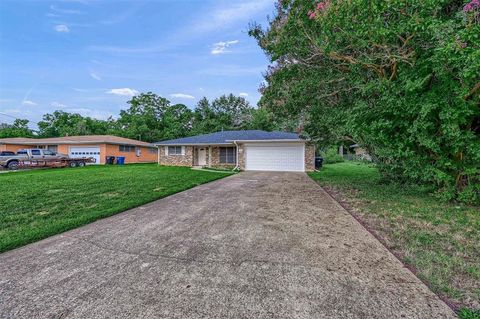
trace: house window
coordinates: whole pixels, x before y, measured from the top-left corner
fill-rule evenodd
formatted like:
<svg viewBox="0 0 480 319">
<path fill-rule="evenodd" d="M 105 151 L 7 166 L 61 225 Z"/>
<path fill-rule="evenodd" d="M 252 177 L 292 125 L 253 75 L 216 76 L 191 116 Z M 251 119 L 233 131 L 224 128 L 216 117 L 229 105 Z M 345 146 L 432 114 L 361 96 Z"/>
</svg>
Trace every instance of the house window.
<svg viewBox="0 0 480 319">
<path fill-rule="evenodd" d="M 122 152 L 135 152 L 135 146 L 123 145 L 119 145 L 119 151 Z"/>
<path fill-rule="evenodd" d="M 149 148 L 148 151 L 149 149 L 149 153 L 154 154 L 158 153 L 157 152 L 157 148 Z"/>
<path fill-rule="evenodd" d="M 236 152 L 235 147 L 220 147 L 220 158 L 219 163 L 224 164 L 236 164 Z"/>
<path fill-rule="evenodd" d="M 168 155 L 182 155 L 182 147 L 180 146 L 168 146 Z"/>
</svg>

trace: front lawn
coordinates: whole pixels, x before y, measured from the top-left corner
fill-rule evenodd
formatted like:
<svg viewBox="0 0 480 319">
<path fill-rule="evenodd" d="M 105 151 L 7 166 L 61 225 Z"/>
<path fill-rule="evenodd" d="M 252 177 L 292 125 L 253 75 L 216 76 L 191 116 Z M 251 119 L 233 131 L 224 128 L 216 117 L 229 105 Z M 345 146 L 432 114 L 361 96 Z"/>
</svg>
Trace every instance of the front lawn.
<svg viewBox="0 0 480 319">
<path fill-rule="evenodd" d="M 353 162 L 326 165 L 320 172 L 311 173 L 310 176 L 331 193 L 336 199 L 344 204 L 386 244 L 389 249 L 402 259 L 404 263 L 414 268 L 421 279 L 428 284 L 433 291 L 447 298 L 460 308 L 465 307 L 476 309 L 480 308 L 480 208 L 442 202 L 433 196 L 428 188 L 414 185 L 409 186 L 392 183 L 381 183 L 378 171 L 371 165 Z M 477 318 L 474 312 L 471 316 L 466 316 L 463 318 Z"/>
<path fill-rule="evenodd" d="M 181 167 L 162 167 L 155 164 L 139 164 L 120 166 L 90 166 L 83 168 L 74 168 L 38 170 L 0 174 L 0 253 L 94 221 L 187 189 L 208 182 L 230 175 Z"/>
</svg>

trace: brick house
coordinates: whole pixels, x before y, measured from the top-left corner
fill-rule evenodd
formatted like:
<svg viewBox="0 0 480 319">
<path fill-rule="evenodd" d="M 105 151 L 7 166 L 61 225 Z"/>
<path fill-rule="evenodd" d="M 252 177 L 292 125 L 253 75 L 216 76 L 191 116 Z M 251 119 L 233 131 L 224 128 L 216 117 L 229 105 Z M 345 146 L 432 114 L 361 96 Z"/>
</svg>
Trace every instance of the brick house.
<svg viewBox="0 0 480 319">
<path fill-rule="evenodd" d="M 68 155 L 73 158 L 91 157 L 95 158 L 97 164 L 104 164 L 107 156 L 125 156 L 125 163 L 144 163 L 157 161 L 157 147 L 152 144 L 136 140 L 109 135 L 88 135 L 84 136 L 73 136 L 50 138 L 8 138 L 0 139 L 0 151 L 11 151 L 15 152 L 21 149 L 35 148 L 44 149 L 48 149 L 52 151 Z"/>
<path fill-rule="evenodd" d="M 161 165 L 212 167 L 237 168 L 241 170 L 287 171 L 314 171 L 314 164 L 315 148 L 313 144 L 294 133 L 281 132 L 277 131 L 271 132 L 256 130 L 245 130 L 241 131 L 224 131 L 154 143 L 159 147 L 158 162 Z"/>
</svg>

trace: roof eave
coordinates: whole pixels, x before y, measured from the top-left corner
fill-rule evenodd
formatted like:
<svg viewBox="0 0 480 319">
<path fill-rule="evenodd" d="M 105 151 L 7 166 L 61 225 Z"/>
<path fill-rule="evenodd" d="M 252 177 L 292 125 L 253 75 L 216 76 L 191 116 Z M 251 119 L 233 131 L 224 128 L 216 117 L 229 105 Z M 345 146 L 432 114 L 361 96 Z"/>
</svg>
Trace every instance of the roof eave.
<svg viewBox="0 0 480 319">
<path fill-rule="evenodd" d="M 146 145 L 142 144 L 126 143 L 118 142 L 96 141 L 73 141 L 69 142 L 65 141 L 58 142 L 50 141 L 36 141 L 34 142 L 0 142 L 0 144 L 5 144 L 24 145 L 28 146 L 39 145 L 43 145 L 41 144 L 48 145 L 80 145 L 101 144 L 124 145 L 134 146 L 149 147 L 154 147 L 157 145 L 153 144 L 148 144 Z"/>
<path fill-rule="evenodd" d="M 239 142 L 244 143 L 253 142 L 255 143 L 260 142 L 264 143 L 262 142 L 301 142 L 303 143 L 308 141 L 304 139 L 264 139 L 262 140 L 230 140 L 233 142 Z"/>
<path fill-rule="evenodd" d="M 232 145 L 233 143 L 234 142 L 226 143 L 214 143 L 210 142 L 202 143 L 168 143 L 156 142 L 158 143 L 153 143 L 154 145 L 159 146 L 191 146 L 210 145 Z"/>
<path fill-rule="evenodd" d="M 226 140 L 225 142 L 221 143 L 210 142 L 194 143 L 179 143 L 181 142 L 173 143 L 157 142 L 152 144 L 159 146 L 188 146 L 209 145 L 231 145 L 235 142 L 247 143 L 248 142 L 295 142 L 304 143 L 308 141 L 309 140 L 303 139 L 269 139 L 257 140 L 253 140 L 249 139 L 251 140 Z"/>
</svg>

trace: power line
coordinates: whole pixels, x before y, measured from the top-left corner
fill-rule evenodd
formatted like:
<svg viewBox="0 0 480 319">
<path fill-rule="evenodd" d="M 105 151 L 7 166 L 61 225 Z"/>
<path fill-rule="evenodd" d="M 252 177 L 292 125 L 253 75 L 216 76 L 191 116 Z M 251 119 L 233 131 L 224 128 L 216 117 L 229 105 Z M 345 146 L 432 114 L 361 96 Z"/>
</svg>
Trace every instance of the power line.
<svg viewBox="0 0 480 319">
<path fill-rule="evenodd" d="M 1 112 L 0 113 L 2 115 L 16 119 L 19 119 L 16 117 L 11 115 Z"/>
<path fill-rule="evenodd" d="M 12 115 L 6 113 L 0 112 L 0 116 L 1 115 L 15 119 L 21 120 L 21 118 L 16 117 Z M 30 121 L 30 120 L 28 121 L 34 124 L 38 125 L 38 122 Z"/>
</svg>

